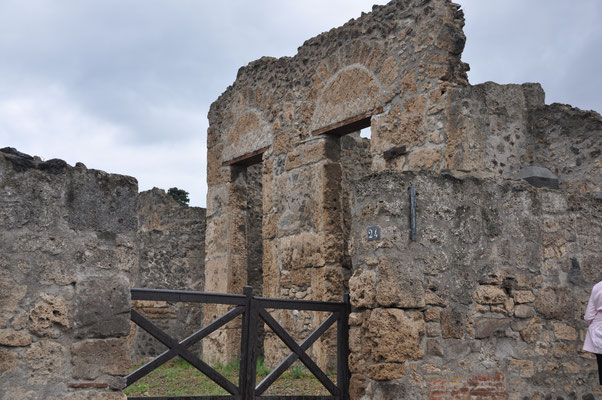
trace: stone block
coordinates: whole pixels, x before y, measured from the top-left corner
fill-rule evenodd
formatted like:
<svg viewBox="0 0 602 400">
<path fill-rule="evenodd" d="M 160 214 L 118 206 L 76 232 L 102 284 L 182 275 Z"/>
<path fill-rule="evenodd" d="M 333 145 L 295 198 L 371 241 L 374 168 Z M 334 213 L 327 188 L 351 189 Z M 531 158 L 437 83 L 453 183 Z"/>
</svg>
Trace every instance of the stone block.
<svg viewBox="0 0 602 400">
<path fill-rule="evenodd" d="M 42 376 L 57 376 L 63 372 L 64 361 L 68 359 L 68 352 L 66 348 L 59 343 L 48 340 L 42 340 L 31 345 L 24 354 L 24 358 L 33 376 L 41 377 Z"/>
<path fill-rule="evenodd" d="M 31 319 L 30 330 L 38 336 L 58 338 L 61 334 L 61 330 L 69 327 L 68 312 L 64 299 L 46 294 L 41 295 L 42 300 L 36 303 L 30 312 L 30 321 Z"/>
<path fill-rule="evenodd" d="M 214 257 L 228 253 L 228 227 L 229 227 L 227 215 L 220 215 L 209 220 L 207 224 L 205 240 L 206 242 L 206 251 L 209 256 Z"/>
<path fill-rule="evenodd" d="M 425 332 L 425 324 L 422 312 L 405 312 L 399 309 L 393 309 L 377 308 L 370 313 L 370 316 L 366 322 L 365 345 L 369 347 L 369 352 L 374 360 L 378 362 L 393 363 L 402 363 L 406 361 L 413 361 L 421 359 L 424 354 L 421 343 Z"/>
<path fill-rule="evenodd" d="M 215 146 L 207 149 L 207 181 L 208 185 L 218 184 L 218 183 L 222 182 L 223 178 L 221 165 L 222 163 L 222 155 L 223 145 L 219 144 Z"/>
<path fill-rule="evenodd" d="M 18 357 L 19 357 L 17 353 L 8 349 L 0 348 L 0 377 L 6 373 L 13 370 L 17 364 Z"/>
<path fill-rule="evenodd" d="M 534 376 L 535 372 L 535 366 L 533 360 L 516 360 L 514 359 L 509 361 L 508 367 L 508 372 L 513 373 L 519 374 L 518 375 L 523 378 L 530 378 Z"/>
<path fill-rule="evenodd" d="M 303 232 L 296 235 L 288 236 L 279 240 L 279 245 L 280 261 L 283 269 L 291 270 L 303 268 L 324 266 L 325 261 L 320 251 L 321 247 L 321 236 L 317 234 L 307 232 Z"/>
<path fill-rule="evenodd" d="M 547 319 L 553 319 L 564 320 L 574 318 L 575 301 L 570 289 L 561 287 L 557 288 L 549 287 L 540 291 L 539 295 L 535 301 L 534 306 L 536 311 Z"/>
<path fill-rule="evenodd" d="M 23 347 L 28 346 L 32 343 L 32 339 L 31 335 L 26 332 L 22 331 L 16 331 L 12 329 L 0 329 L 0 345 L 4 346 L 17 347 Z"/>
<path fill-rule="evenodd" d="M 334 78 L 331 78 L 326 86 L 323 90 L 316 105 L 316 110 L 312 118 L 312 130 L 318 129 L 374 109 L 382 105 L 382 91 L 378 82 L 369 71 L 363 67 L 355 66 L 353 67 L 341 69 Z"/>
<path fill-rule="evenodd" d="M 356 270 L 351 278 L 350 277 L 349 283 L 350 299 L 353 306 L 357 308 L 373 308 L 376 304 L 375 300 L 376 294 L 376 271 L 364 269 L 365 270 Z"/>
<path fill-rule="evenodd" d="M 4 327 L 13 316 L 18 304 L 25 295 L 27 291 L 27 286 L 18 284 L 17 283 L 11 273 L 3 268 L 0 268 L 0 327 Z"/>
<path fill-rule="evenodd" d="M 466 313 L 457 308 L 449 307 L 451 308 L 447 308 L 440 313 L 441 325 L 442 334 L 443 338 L 452 338 L 459 339 L 463 338 L 464 334 L 466 330 Z"/>
<path fill-rule="evenodd" d="M 526 181 L 533 186 L 538 187 L 542 187 L 552 189 L 559 189 L 559 180 L 557 176 L 553 174 L 550 170 L 544 167 L 534 166 L 528 166 L 520 169 L 519 173 L 518 178 Z"/>
<path fill-rule="evenodd" d="M 401 109 L 400 105 L 394 105 L 388 113 L 373 118 L 372 131 L 372 144 L 371 142 L 372 151 L 380 154 L 392 147 L 399 146 L 404 146 L 408 148 L 419 146 L 425 143 L 426 136 L 422 131 L 424 119 L 423 115 L 410 115 Z M 413 101 L 417 107 L 419 106 L 420 100 Z"/>
<path fill-rule="evenodd" d="M 73 169 L 73 179 L 68 186 L 66 195 L 67 219 L 71 228 L 77 231 L 89 230 L 103 232 L 110 232 L 114 234 L 123 233 L 134 233 L 137 229 L 137 204 L 138 186 L 135 178 L 119 175 L 112 175 L 102 171 Z"/>
<path fill-rule="evenodd" d="M 349 395 L 351 399 L 359 399 L 365 392 L 367 386 L 366 379 L 364 375 L 357 373 L 353 373 L 350 379 L 349 386 Z"/>
<path fill-rule="evenodd" d="M 247 259 L 246 254 L 242 255 L 232 254 L 227 257 L 227 265 L 228 271 L 226 283 L 227 284 L 225 293 L 242 293 L 244 286 L 246 286 L 248 281 L 247 268 Z"/>
<path fill-rule="evenodd" d="M 520 304 L 533 302 L 535 300 L 535 296 L 532 291 L 528 290 L 517 290 L 512 292 L 512 295 L 515 303 Z"/>
<path fill-rule="evenodd" d="M 534 316 L 535 312 L 532 306 L 521 304 L 522 305 L 517 305 L 514 309 L 514 313 L 515 317 L 520 318 L 529 318 Z"/>
<path fill-rule="evenodd" d="M 602 264 L 602 256 L 598 254 L 586 254 L 583 258 L 581 265 L 581 273 L 583 278 L 585 282 L 592 284 L 592 285 L 602 280 L 602 268 L 600 267 Z M 592 245 L 592 249 L 596 249 L 596 245 Z M 601 240 L 598 235 L 596 240 Z M 598 243 L 598 249 L 599 247 L 599 241 Z"/>
<path fill-rule="evenodd" d="M 425 321 L 428 322 L 436 322 L 440 321 L 440 310 L 435 308 L 429 308 L 424 312 L 425 316 Z"/>
<path fill-rule="evenodd" d="M 420 170 L 433 168 L 438 169 L 439 166 L 442 159 L 442 149 L 439 147 L 429 147 L 427 148 L 420 149 L 410 152 L 408 155 L 407 164 L 403 169 L 412 171 L 415 170 Z"/>
<path fill-rule="evenodd" d="M 474 320 L 475 324 L 475 338 L 480 339 L 495 336 L 505 336 L 505 330 L 510 326 L 511 320 L 507 318 L 478 318 Z"/>
<path fill-rule="evenodd" d="M 310 287 L 312 283 L 312 274 L 313 268 L 302 268 L 304 269 L 286 270 L 281 271 L 280 276 L 280 288 L 305 287 Z"/>
<path fill-rule="evenodd" d="M 378 381 L 387 381 L 401 378 L 405 376 L 407 372 L 407 368 L 405 364 L 401 363 L 379 363 L 367 366 L 367 376 L 371 379 Z"/>
<path fill-rule="evenodd" d="M 430 356 L 443 357 L 444 353 L 443 354 L 443 349 L 441 341 L 438 339 L 427 339 L 426 354 Z"/>
<path fill-rule="evenodd" d="M 504 290 L 498 287 L 489 285 L 479 285 L 473 294 L 473 298 L 477 303 L 482 304 L 503 304 L 506 299 L 506 294 Z"/>
<path fill-rule="evenodd" d="M 218 256 L 220 257 L 210 258 L 205 261 L 205 286 L 204 290 L 210 292 L 219 292 L 223 293 L 227 292 L 228 279 L 224 278 L 228 276 L 228 256 Z"/>
<path fill-rule="evenodd" d="M 129 350 L 129 345 L 127 339 L 93 339 L 74 343 L 71 348 L 72 358 L 73 362 L 72 377 L 76 379 L 86 379 L 93 380 L 105 374 L 112 375 L 124 376 L 128 374 L 130 365 Z"/>
<path fill-rule="evenodd" d="M 117 276 L 97 276 L 85 278 L 76 284 L 74 323 L 75 332 L 77 337 L 98 337 L 125 336 L 130 333 L 130 290 L 129 281 L 125 278 Z"/>
<path fill-rule="evenodd" d="M 291 131 L 284 131 L 276 135 L 273 140 L 273 150 L 275 155 L 284 154 L 290 152 L 293 148 L 291 140 Z"/>
<path fill-rule="evenodd" d="M 339 302 L 342 300 L 345 289 L 345 283 L 346 279 L 344 274 L 345 272 L 343 268 L 339 266 L 325 266 L 327 267 L 313 268 L 311 277 L 312 280 L 311 285 L 313 297 L 314 300 L 325 301 L 332 301 Z"/>
<path fill-rule="evenodd" d="M 426 324 L 426 335 L 429 337 L 437 337 L 441 336 L 441 327 L 440 323 L 436 322 L 429 322 L 427 323 Z"/>
<path fill-rule="evenodd" d="M 529 323 L 526 328 L 521 331 L 521 336 L 524 341 L 529 344 L 535 343 L 538 339 L 543 330 L 543 325 L 538 319 L 534 318 L 529 321 Z"/>
<path fill-rule="evenodd" d="M 578 333 L 575 328 L 564 323 L 558 322 L 554 322 L 553 325 L 554 333 L 556 340 L 576 341 L 578 338 Z"/>
<path fill-rule="evenodd" d="M 575 362 L 574 361 L 570 361 L 568 362 L 562 363 L 562 367 L 565 373 L 570 374 L 577 374 L 581 373 L 581 366 Z"/>
<path fill-rule="evenodd" d="M 379 257 L 377 285 L 376 292 L 376 301 L 380 306 L 391 307 L 391 306 L 403 308 L 419 308 L 425 306 L 425 290 L 423 284 L 423 273 L 421 269 L 411 264 L 402 263 L 400 259 L 394 259 L 390 257 Z"/>
</svg>

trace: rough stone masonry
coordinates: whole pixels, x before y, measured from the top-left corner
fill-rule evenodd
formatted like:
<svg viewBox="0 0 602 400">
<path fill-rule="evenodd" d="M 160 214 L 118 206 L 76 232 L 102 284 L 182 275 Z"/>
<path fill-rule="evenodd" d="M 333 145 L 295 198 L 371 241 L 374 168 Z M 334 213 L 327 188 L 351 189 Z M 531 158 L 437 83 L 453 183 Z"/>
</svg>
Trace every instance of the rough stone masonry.
<svg viewBox="0 0 602 400">
<path fill-rule="evenodd" d="M 259 59 L 240 69 L 235 82 L 213 103 L 209 112 L 207 182 L 206 291 L 240 293 L 254 269 L 262 268 L 264 296 L 339 301 L 345 289 L 350 291 L 353 308 L 350 366 L 352 398 L 447 398 L 520 399 L 524 398 L 589 399 L 598 394 L 591 356 L 579 351 L 586 324 L 580 320 L 590 286 L 601 278 L 602 119 L 598 113 L 558 104 L 546 105 L 544 92 L 539 84 L 501 85 L 489 82 L 473 86 L 467 80 L 468 65 L 462 62 L 464 17 L 459 5 L 446 0 L 396 0 L 305 42 L 293 57 Z M 261 168 L 261 186 L 263 257 L 261 267 L 250 263 L 246 250 L 253 225 L 248 206 L 257 203 L 253 171 Z M 204 354 L 227 358 L 237 356 L 238 332 L 235 325 L 205 342 Z M 325 317 L 314 313 L 280 313 L 274 315 L 301 340 Z M 328 367 L 334 362 L 332 332 L 310 350 L 319 364 Z M 288 350 L 268 331 L 264 340 L 266 363 L 275 365 Z M 409 237 L 409 186 L 417 188 L 417 241 Z M 381 241 L 366 241 L 366 227 L 376 225 L 382 229 Z M 355 131 L 370 126 L 371 139 L 361 139 Z M 205 314 L 207 321 L 224 311 L 216 307 Z"/>
<path fill-rule="evenodd" d="M 128 374 L 130 365 L 128 337 L 130 330 L 130 272 L 138 263 L 136 236 L 136 202 L 138 187 L 134 178 L 87 169 L 82 163 L 73 168 L 60 160 L 45 161 L 5 148 L 0 151 L 0 271 L 0 399 L 61 400 L 107 400 L 126 399 L 120 390 L 125 384 L 123 377 Z"/>
<path fill-rule="evenodd" d="M 140 288 L 190 290 L 202 291 L 204 287 L 204 268 L 205 208 L 191 207 L 180 204 L 160 189 L 155 188 L 138 194 L 137 220 L 138 224 L 137 239 L 139 258 L 136 269 L 131 272 L 132 287 Z M 166 333 L 181 340 L 202 327 L 202 308 L 200 304 L 190 303 L 171 303 L 160 301 L 133 301 L 132 307 L 149 319 Z M 136 362 L 146 358 L 156 356 L 166 350 L 165 346 L 137 326 L 132 335 L 131 341 L 132 360 Z M 197 355 L 201 356 L 201 349 L 193 348 Z"/>
</svg>

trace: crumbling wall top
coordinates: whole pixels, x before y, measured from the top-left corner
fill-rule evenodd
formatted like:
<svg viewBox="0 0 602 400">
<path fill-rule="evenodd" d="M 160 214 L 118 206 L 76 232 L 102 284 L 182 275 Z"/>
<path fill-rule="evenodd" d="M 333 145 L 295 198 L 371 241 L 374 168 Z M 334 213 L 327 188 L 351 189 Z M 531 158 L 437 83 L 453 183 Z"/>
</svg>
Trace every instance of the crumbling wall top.
<svg viewBox="0 0 602 400">
<path fill-rule="evenodd" d="M 459 60 L 466 40 L 462 30 L 464 23 L 463 13 L 458 5 L 445 0 L 424 1 L 412 0 L 396 0 L 384 6 L 374 7 L 372 12 L 351 20 L 341 27 L 333 29 L 306 41 L 295 56 L 276 59 L 265 57 L 250 63 L 239 70 L 236 81 L 212 104 L 209 114 L 208 147 L 210 153 L 208 163 L 221 163 L 269 146 L 277 134 L 291 134 L 294 142 L 308 138 L 312 131 L 364 112 L 370 113 L 386 105 L 397 103 L 421 93 L 430 93 L 442 86 L 466 85 L 468 65 Z M 219 181 L 215 175 L 219 171 L 209 166 L 209 184 Z"/>
</svg>

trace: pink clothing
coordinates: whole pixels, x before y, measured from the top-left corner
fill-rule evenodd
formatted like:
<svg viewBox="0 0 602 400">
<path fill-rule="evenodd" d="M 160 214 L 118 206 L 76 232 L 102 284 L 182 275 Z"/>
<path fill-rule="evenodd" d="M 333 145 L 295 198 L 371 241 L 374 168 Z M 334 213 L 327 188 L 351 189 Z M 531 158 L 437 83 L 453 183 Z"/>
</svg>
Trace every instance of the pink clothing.
<svg viewBox="0 0 602 400">
<path fill-rule="evenodd" d="M 585 314 L 584 319 L 590 324 L 586 336 L 584 343 L 583 350 L 593 353 L 602 354 L 602 281 L 596 284 L 593 288 Z"/>
</svg>

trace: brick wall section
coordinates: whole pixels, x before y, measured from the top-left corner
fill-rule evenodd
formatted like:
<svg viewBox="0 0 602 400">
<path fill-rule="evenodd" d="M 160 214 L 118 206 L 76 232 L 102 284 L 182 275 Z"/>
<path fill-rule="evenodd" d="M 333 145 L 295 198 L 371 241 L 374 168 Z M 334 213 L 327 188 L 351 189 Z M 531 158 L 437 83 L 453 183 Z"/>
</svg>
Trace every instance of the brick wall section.
<svg viewBox="0 0 602 400">
<path fill-rule="evenodd" d="M 504 374 L 499 373 L 493 376 L 475 376 L 467 377 L 463 376 L 445 377 L 429 377 L 429 392 L 431 400 L 471 400 L 475 399 L 480 400 L 507 400 L 508 396 L 505 390 L 505 379 Z"/>
<path fill-rule="evenodd" d="M 129 373 L 130 360 L 127 336 L 130 330 L 130 271 L 136 269 L 138 261 L 136 241 L 136 211 L 137 183 L 134 178 L 87 169 L 82 163 L 73 168 L 60 160 L 43 161 L 8 149 L 1 149 L 0 154 L 0 275 L 0 399 L 55 400 L 122 400 L 126 397 L 120 390 L 125 384 L 123 377 Z"/>
<path fill-rule="evenodd" d="M 132 273 L 132 286 L 141 288 L 185 290 L 204 290 L 205 225 L 205 208 L 183 206 L 160 189 L 155 188 L 139 194 L 137 212 L 138 226 L 139 268 Z M 133 306 L 167 333 L 181 340 L 202 327 L 202 306 L 192 303 L 174 303 L 147 301 L 134 301 Z M 132 356 L 134 360 L 157 355 L 165 350 L 165 346 L 141 329 L 135 329 L 132 345 Z M 200 356 L 201 350 L 200 345 L 193 348 Z"/>
</svg>

